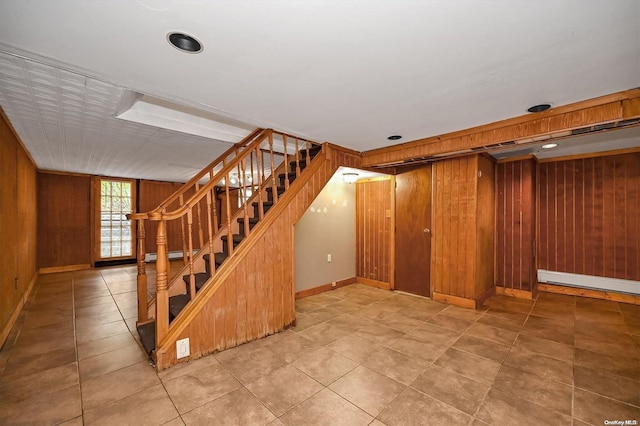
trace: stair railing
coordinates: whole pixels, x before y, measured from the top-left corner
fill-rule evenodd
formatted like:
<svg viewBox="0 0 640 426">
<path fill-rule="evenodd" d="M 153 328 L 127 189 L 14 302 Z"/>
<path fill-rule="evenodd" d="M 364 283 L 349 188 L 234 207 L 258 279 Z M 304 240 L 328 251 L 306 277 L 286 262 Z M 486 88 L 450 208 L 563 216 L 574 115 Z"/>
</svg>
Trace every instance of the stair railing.
<svg viewBox="0 0 640 426">
<path fill-rule="evenodd" d="M 271 187 L 273 204 L 278 203 L 278 186 L 276 173 L 284 163 L 283 187 L 288 188 L 290 181 L 289 164 L 294 162 L 297 175 L 301 169 L 300 162 L 309 159 L 309 151 L 316 143 L 269 129 L 265 130 L 257 129 L 240 143 L 235 145 L 204 169 L 155 209 L 149 212 L 132 214 L 129 218 L 137 220 L 138 312 L 138 325 L 148 321 L 148 281 L 146 272 L 145 221 L 157 222 L 156 247 L 156 290 L 155 303 L 156 343 L 162 340 L 169 328 L 169 269 L 168 252 L 169 230 L 180 235 L 183 249 L 183 261 L 189 272 L 188 294 L 193 298 L 196 293 L 195 278 L 195 253 L 202 249 L 210 253 L 209 266 L 212 277 L 215 272 L 214 246 L 221 244 L 213 236 L 226 231 L 228 256 L 232 256 L 234 248 L 233 235 L 239 225 L 230 221 L 239 208 L 244 219 L 243 232 L 246 239 L 251 233 L 250 219 L 253 215 L 260 219 L 264 217 L 267 192 L 267 187 Z M 256 204 L 255 212 L 249 209 L 250 202 Z"/>
</svg>

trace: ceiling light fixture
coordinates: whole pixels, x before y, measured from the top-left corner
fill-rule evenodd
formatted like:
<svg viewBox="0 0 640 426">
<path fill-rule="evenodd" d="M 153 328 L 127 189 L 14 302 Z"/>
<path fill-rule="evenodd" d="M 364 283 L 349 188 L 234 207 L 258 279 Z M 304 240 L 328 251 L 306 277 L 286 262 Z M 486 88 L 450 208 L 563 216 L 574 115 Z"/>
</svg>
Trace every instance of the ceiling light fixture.
<svg viewBox="0 0 640 426">
<path fill-rule="evenodd" d="M 358 173 L 350 172 L 345 172 L 347 173 L 343 173 L 343 181 L 350 184 L 356 182 L 358 178 L 359 174 Z"/>
<path fill-rule="evenodd" d="M 549 144 L 542 145 L 541 148 L 546 149 L 551 149 L 556 147 L 559 145 L 556 143 L 547 143 Z"/>
<path fill-rule="evenodd" d="M 552 107 L 550 103 L 542 103 L 544 104 L 540 104 L 532 106 L 527 109 L 528 112 L 532 113 L 536 113 L 545 111 Z"/>
<path fill-rule="evenodd" d="M 203 48 L 201 43 L 193 37 L 189 35 L 183 33 L 177 32 L 172 32 L 167 35 L 167 39 L 171 45 L 181 51 L 188 53 L 198 53 L 202 52 Z"/>
<path fill-rule="evenodd" d="M 398 140 L 402 138 L 402 136 L 400 135 L 392 135 L 387 138 L 389 140 L 396 141 L 394 140 Z"/>
</svg>

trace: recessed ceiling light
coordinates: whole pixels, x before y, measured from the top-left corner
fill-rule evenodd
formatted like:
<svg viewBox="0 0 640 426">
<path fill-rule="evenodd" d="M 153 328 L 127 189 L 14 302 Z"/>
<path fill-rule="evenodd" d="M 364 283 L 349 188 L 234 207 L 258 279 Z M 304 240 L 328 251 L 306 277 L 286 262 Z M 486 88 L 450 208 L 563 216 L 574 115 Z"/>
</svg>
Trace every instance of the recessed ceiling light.
<svg viewBox="0 0 640 426">
<path fill-rule="evenodd" d="M 549 143 L 541 146 L 543 147 L 541 148 L 545 149 L 549 149 L 557 147 L 559 145 L 556 143 Z"/>
<path fill-rule="evenodd" d="M 548 110 L 550 107 L 551 109 L 551 104 L 547 103 L 543 103 L 543 104 L 534 105 L 527 109 L 527 111 L 533 113 L 542 112 Z"/>
<path fill-rule="evenodd" d="M 189 53 L 200 53 L 203 49 L 202 44 L 192 36 L 182 33 L 178 32 L 168 33 L 167 38 L 170 44 L 181 51 Z"/>
<path fill-rule="evenodd" d="M 398 140 L 402 138 L 402 136 L 400 135 L 392 135 L 387 138 L 389 140 Z"/>
</svg>

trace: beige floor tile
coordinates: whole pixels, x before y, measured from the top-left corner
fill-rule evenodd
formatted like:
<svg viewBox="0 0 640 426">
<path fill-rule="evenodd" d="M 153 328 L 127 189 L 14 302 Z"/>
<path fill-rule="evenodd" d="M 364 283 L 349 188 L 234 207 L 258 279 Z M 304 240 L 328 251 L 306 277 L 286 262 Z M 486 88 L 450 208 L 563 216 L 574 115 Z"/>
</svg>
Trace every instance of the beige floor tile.
<svg viewBox="0 0 640 426">
<path fill-rule="evenodd" d="M 412 426 L 435 425 L 467 425 L 471 420 L 471 416 L 468 415 L 447 404 L 415 390 L 411 388 L 407 388 L 404 392 L 397 397 L 377 418 L 387 426 Z"/>
<path fill-rule="evenodd" d="M 428 342 L 440 343 L 444 346 L 449 346 L 455 342 L 461 335 L 461 332 L 450 329 L 444 328 L 433 323 L 425 323 L 420 327 L 407 334 L 418 339 Z"/>
<path fill-rule="evenodd" d="M 474 322 L 464 319 L 453 317 L 445 314 L 446 310 L 429 319 L 428 323 L 455 331 L 462 332 L 468 329 Z"/>
<path fill-rule="evenodd" d="M 288 364 L 283 358 L 266 348 L 261 347 L 254 350 L 242 353 L 238 353 L 237 357 L 231 357 L 222 352 L 217 358 L 226 369 L 230 372 L 242 383 L 246 385 L 256 380 L 269 374 L 275 370 Z"/>
<path fill-rule="evenodd" d="M 92 410 L 87 411 L 84 415 L 84 424 L 88 426 L 91 425 L 103 425 L 107 426 L 116 425 L 134 425 L 138 426 L 147 425 L 161 425 L 175 418 L 178 414 L 162 385 L 158 385 L 142 392 L 126 397 L 111 404 Z"/>
<path fill-rule="evenodd" d="M 530 315 L 520 333 L 544 338 L 569 345 L 574 345 L 574 328 L 573 323 L 568 323 L 563 320 L 551 319 Z"/>
<path fill-rule="evenodd" d="M 574 355 L 574 347 L 539 337 L 522 334 L 520 334 L 513 346 L 517 348 L 522 348 L 535 353 L 547 356 L 547 357 L 571 363 L 573 363 Z"/>
<path fill-rule="evenodd" d="M 86 306 L 79 306 L 76 302 L 75 311 L 76 318 L 80 318 L 88 316 L 100 315 L 106 312 L 111 312 L 118 311 L 118 308 L 111 296 L 108 296 L 108 299 L 98 304 Z"/>
<path fill-rule="evenodd" d="M 572 386 L 544 378 L 539 376 L 527 373 L 509 366 L 502 366 L 498 374 L 495 379 L 492 389 L 498 390 L 504 393 L 510 393 L 521 398 L 566 415 L 571 417 L 572 403 Z"/>
<path fill-rule="evenodd" d="M 448 305 L 442 312 L 441 310 L 441 315 L 445 315 L 454 318 L 456 318 L 472 322 L 475 322 L 485 314 L 484 312 L 471 309 L 462 308 L 454 305 Z"/>
<path fill-rule="evenodd" d="M 505 362 L 506 365 L 534 374 L 547 379 L 554 380 L 567 384 L 573 384 L 573 365 L 572 363 L 548 357 L 521 347 L 513 347 L 509 353 Z"/>
<path fill-rule="evenodd" d="M 81 317 L 76 318 L 76 329 L 81 330 L 85 328 L 93 327 L 114 322 L 121 321 L 123 318 L 120 312 L 116 310 L 117 311 L 110 311 L 88 315 Z"/>
<path fill-rule="evenodd" d="M 295 303 L 296 313 L 306 313 L 320 308 L 326 305 L 314 301 L 307 298 L 301 299 L 296 299 Z"/>
<path fill-rule="evenodd" d="M 512 345 L 519 333 L 512 331 L 490 326 L 480 323 L 474 323 L 466 332 L 466 334 L 492 341 L 504 345 Z"/>
<path fill-rule="evenodd" d="M 429 363 L 434 361 L 443 354 L 447 347 L 438 342 L 425 341 L 410 335 L 406 335 L 392 340 L 386 343 L 385 346 L 389 348 L 400 352 L 413 358 Z"/>
<path fill-rule="evenodd" d="M 73 323 L 66 323 L 55 324 L 34 328 L 21 330 L 16 341 L 11 350 L 13 356 L 24 356 L 40 354 L 60 349 L 67 349 L 75 347 Z"/>
<path fill-rule="evenodd" d="M 276 354 L 287 362 L 289 363 L 294 362 L 304 351 L 318 346 L 316 343 L 301 336 L 293 332 L 285 332 L 285 336 L 274 343 L 265 346 L 265 347 Z"/>
<path fill-rule="evenodd" d="M 548 410 L 543 407 L 536 404 L 517 397 L 518 396 L 510 392 L 506 393 L 493 389 L 491 389 L 489 393 L 481 405 L 476 415 L 477 418 L 492 425 L 513 425 L 511 424 L 538 426 L 542 425 L 555 426 L 553 425 L 563 426 L 571 423 L 571 417 L 554 411 Z"/>
<path fill-rule="evenodd" d="M 423 324 L 424 320 L 417 319 L 407 316 L 403 310 L 399 309 L 400 310 L 383 312 L 372 321 L 374 321 L 383 325 L 383 326 L 404 332 L 408 332 Z"/>
<path fill-rule="evenodd" d="M 274 420 L 275 416 L 246 389 L 244 387 L 212 401 L 189 412 L 181 416 L 186 425 L 227 425 L 231 426 L 246 425 L 265 425 Z"/>
<path fill-rule="evenodd" d="M 370 341 L 356 336 L 351 335 L 338 339 L 326 347 L 360 364 L 366 361 L 371 353 L 376 350 L 380 346 Z"/>
<path fill-rule="evenodd" d="M 53 392 L 36 392 L 28 399 L 12 402 L 0 397 L 0 424 L 7 425 L 23 424 L 26 425 L 52 425 L 61 423 L 81 415 L 82 411 L 79 386 L 77 384 L 64 388 L 60 388 Z"/>
<path fill-rule="evenodd" d="M 307 315 L 301 313 L 297 313 L 296 318 L 295 325 L 291 327 L 291 331 L 300 332 L 320 323 L 318 320 Z"/>
<path fill-rule="evenodd" d="M 273 413 L 278 417 L 294 406 L 310 397 L 324 388 L 324 386 L 304 373 L 293 365 L 287 365 L 263 377 L 248 385 L 247 389 L 257 398 Z"/>
<path fill-rule="evenodd" d="M 299 332 L 299 335 L 319 345 L 324 346 L 334 341 L 351 333 L 349 329 L 345 327 L 337 325 L 330 324 L 326 323 L 320 323 Z"/>
<path fill-rule="evenodd" d="M 574 393 L 574 409 L 573 414 L 576 419 L 583 421 L 591 425 L 603 425 L 606 420 L 640 420 L 640 408 L 604 397 L 581 389 L 576 389 Z"/>
<path fill-rule="evenodd" d="M 106 405 L 150 388 L 160 383 L 160 381 L 153 369 L 147 362 L 141 362 L 110 373 L 104 374 L 82 382 L 82 390 L 83 408 L 87 410 Z"/>
<path fill-rule="evenodd" d="M 196 370 L 191 371 L 170 380 L 165 380 L 164 385 L 171 399 L 180 413 L 183 414 L 222 396 L 234 391 L 241 387 L 240 383 L 223 367 L 219 363 L 215 363 Z"/>
<path fill-rule="evenodd" d="M 115 295 L 116 294 L 124 293 L 133 292 L 137 291 L 137 285 L 136 280 L 125 280 L 121 282 L 117 282 L 107 283 L 107 284 L 111 293 Z"/>
<path fill-rule="evenodd" d="M 489 384 L 478 382 L 445 369 L 438 366 L 432 365 L 410 385 L 411 387 L 420 391 L 432 397 L 448 404 L 468 414 L 473 415 L 490 388 Z"/>
<path fill-rule="evenodd" d="M 108 337 L 129 331 L 125 323 L 121 319 L 110 323 L 84 327 L 76 330 L 76 339 L 79 344 Z"/>
<path fill-rule="evenodd" d="M 517 314 L 510 315 L 509 318 L 497 315 L 493 315 L 491 310 L 477 320 L 477 323 L 488 325 L 494 327 L 512 331 L 518 332 L 522 329 L 527 318 L 527 315 L 521 314 Z"/>
<path fill-rule="evenodd" d="M 221 365 L 219 361 L 212 355 L 209 355 L 204 357 L 175 365 L 158 373 L 160 379 L 164 382 L 174 379 L 183 375 L 190 374 L 204 368 Z"/>
<path fill-rule="evenodd" d="M 362 364 L 367 367 L 373 370 L 405 385 L 411 384 L 426 368 L 429 363 L 412 358 L 405 354 L 385 347 L 381 347 L 371 353 Z"/>
<path fill-rule="evenodd" d="M 441 356 L 434 363 L 439 366 L 477 381 L 488 383 L 492 383 L 499 369 L 501 364 L 495 361 L 455 349 L 450 348 Z"/>
<path fill-rule="evenodd" d="M 82 415 L 77 417 L 73 418 L 64 422 L 59 424 L 59 426 L 83 426 L 84 424 Z"/>
<path fill-rule="evenodd" d="M 324 347 L 307 350 L 292 364 L 311 377 L 325 386 L 329 385 L 359 365 L 358 363 L 342 355 Z"/>
<path fill-rule="evenodd" d="M 600 369 L 595 370 L 577 365 L 574 368 L 574 375 L 575 387 L 627 403 L 635 405 L 640 407 L 640 374 L 632 378 L 627 378 L 614 375 Z"/>
<path fill-rule="evenodd" d="M 79 383 L 76 363 L 72 362 L 61 366 L 41 371 L 35 372 L 31 374 L 7 380 L 3 376 L 0 380 L 0 400 L 7 403 L 25 401 L 41 394 L 54 394 L 61 390 L 77 385 Z"/>
<path fill-rule="evenodd" d="M 511 349 L 511 346 L 502 345 L 488 340 L 464 334 L 451 346 L 454 348 L 493 360 L 497 362 L 502 363 Z"/>
<path fill-rule="evenodd" d="M 363 366 L 359 366 L 329 386 L 330 389 L 348 401 L 375 417 L 398 395 L 404 390 L 406 386 L 374 371 Z"/>
<path fill-rule="evenodd" d="M 318 308 L 314 310 L 308 311 L 305 314 L 321 322 L 327 321 L 337 317 L 343 313 L 328 306 L 323 305 Z"/>
<path fill-rule="evenodd" d="M 181 417 L 176 417 L 170 421 L 163 424 L 162 426 L 184 426 L 185 424 L 182 419 Z"/>
<path fill-rule="evenodd" d="M 84 359 L 97 355 L 130 346 L 137 345 L 134 338 L 129 331 L 124 332 L 100 339 L 78 344 L 78 358 L 81 362 Z"/>
<path fill-rule="evenodd" d="M 636 378 L 640 377 L 640 359 L 635 356 L 628 357 L 625 353 L 620 353 L 616 355 L 607 355 L 576 348 L 575 351 L 575 364 L 596 370 L 601 369 L 617 375 L 629 378 Z"/>
<path fill-rule="evenodd" d="M 2 381 L 17 378 L 75 362 L 76 358 L 76 350 L 72 347 L 59 349 L 48 352 L 33 355 L 21 356 L 11 356 L 10 352 L 7 352 L 7 360 L 4 371 L 1 377 Z"/>
<path fill-rule="evenodd" d="M 24 329 L 38 327 L 65 322 L 71 323 L 73 320 L 73 310 L 69 308 L 70 303 L 66 303 L 67 307 L 49 306 L 41 310 L 33 310 L 25 312 L 23 327 Z"/>
<path fill-rule="evenodd" d="M 135 364 L 146 361 L 147 357 L 137 344 L 132 344 L 121 348 L 108 352 L 90 357 L 79 361 L 79 371 L 81 380 L 87 380 L 97 376 L 117 370 Z"/>
<path fill-rule="evenodd" d="M 373 324 L 361 327 L 353 333 L 354 335 L 373 342 L 380 344 L 385 344 L 391 340 L 395 339 L 404 335 L 404 332 L 390 327 L 387 327 L 381 324 Z"/>
<path fill-rule="evenodd" d="M 110 295 L 105 295 L 96 297 L 86 298 L 75 300 L 74 304 L 76 309 L 76 313 L 84 314 L 85 312 L 90 313 L 88 312 L 94 313 L 102 311 L 111 310 L 114 303 L 113 297 L 109 294 Z M 78 310 L 80 308 L 84 308 L 86 309 Z"/>
<path fill-rule="evenodd" d="M 374 418 L 339 396 L 327 388 L 321 391 L 286 413 L 280 418 L 286 425 L 293 426 L 326 425 L 324 426 L 362 426 L 369 425 Z"/>
</svg>

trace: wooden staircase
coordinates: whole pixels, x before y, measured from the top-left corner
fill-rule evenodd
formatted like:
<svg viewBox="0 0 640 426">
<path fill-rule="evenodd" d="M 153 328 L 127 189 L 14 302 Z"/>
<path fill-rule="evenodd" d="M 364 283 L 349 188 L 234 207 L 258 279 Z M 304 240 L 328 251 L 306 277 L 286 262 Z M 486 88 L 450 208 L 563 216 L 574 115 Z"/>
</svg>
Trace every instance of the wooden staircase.
<svg viewBox="0 0 640 426">
<path fill-rule="evenodd" d="M 209 253 L 203 255 L 205 271 L 194 273 L 196 295 L 222 265 L 229 256 L 229 234 L 220 236 L 222 243 L 222 251 L 214 252 L 213 263 L 215 267 L 213 271 L 211 267 L 211 257 Z M 278 185 L 275 190 L 279 198 L 286 192 L 286 179 L 290 183 L 295 180 L 297 173 L 302 172 L 306 166 L 321 150 L 321 146 L 317 145 L 308 150 L 308 157 L 303 155 L 304 160 L 296 162 L 295 160 L 289 162 L 289 172 L 278 174 Z M 190 275 L 182 275 L 187 291 L 186 293 L 169 297 L 169 322 L 171 323 L 191 300 L 190 285 Z M 151 356 L 156 344 L 155 321 L 151 320 L 137 326 L 141 340 L 146 352 Z M 245 231 L 245 217 L 236 218 L 238 225 L 238 233 L 232 234 L 233 248 L 237 248 L 246 236 Z M 260 202 L 252 202 L 253 216 L 248 218 L 248 227 L 251 231 L 260 221 L 259 214 Z M 266 187 L 267 200 L 263 202 L 263 214 L 266 214 L 273 205 L 275 200 L 273 187 Z"/>
<path fill-rule="evenodd" d="M 208 166 L 153 211 L 130 215 L 137 221 L 138 237 L 138 331 L 145 349 L 160 370 L 178 362 L 175 341 L 188 337 L 190 341 L 190 358 L 196 358 L 283 330 L 295 321 L 293 262 L 293 226 L 340 165 L 359 167 L 360 154 L 326 143 L 321 145 L 276 131 L 258 129 Z M 149 222 L 157 223 L 156 245 L 150 252 L 157 253 L 155 296 L 149 298 L 147 286 L 145 238 Z M 168 280 L 168 228 L 181 232 L 184 266 L 172 280 Z M 231 195 L 235 190 L 240 196 L 242 207 L 236 208 Z"/>
</svg>

